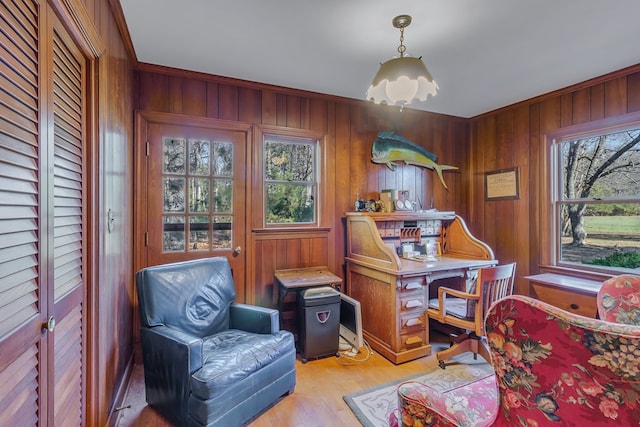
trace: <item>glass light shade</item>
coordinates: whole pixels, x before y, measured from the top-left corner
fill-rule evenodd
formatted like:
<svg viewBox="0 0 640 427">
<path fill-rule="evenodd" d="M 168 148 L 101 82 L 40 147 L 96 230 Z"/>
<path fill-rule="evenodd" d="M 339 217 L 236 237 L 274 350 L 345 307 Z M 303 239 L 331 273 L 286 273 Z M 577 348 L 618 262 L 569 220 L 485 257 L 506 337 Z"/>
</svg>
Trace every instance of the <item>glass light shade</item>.
<svg viewBox="0 0 640 427">
<path fill-rule="evenodd" d="M 429 95 L 435 96 L 439 88 L 421 59 L 413 57 L 401 57 L 389 60 L 382 64 L 366 94 L 368 100 L 378 104 L 400 105 L 401 106 L 410 104 L 415 100 L 425 101 Z"/>
</svg>

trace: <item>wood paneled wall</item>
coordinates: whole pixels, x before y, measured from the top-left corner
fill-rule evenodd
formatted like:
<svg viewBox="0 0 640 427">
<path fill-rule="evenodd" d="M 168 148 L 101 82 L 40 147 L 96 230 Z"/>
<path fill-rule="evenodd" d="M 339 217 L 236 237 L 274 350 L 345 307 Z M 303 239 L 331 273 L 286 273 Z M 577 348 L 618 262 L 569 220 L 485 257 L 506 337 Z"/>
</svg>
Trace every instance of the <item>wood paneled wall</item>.
<svg viewBox="0 0 640 427">
<path fill-rule="evenodd" d="M 97 86 L 97 99 L 91 100 L 97 111 L 96 135 L 97 149 L 90 153 L 98 169 L 90 171 L 95 199 L 91 201 L 90 221 L 92 247 L 88 248 L 96 262 L 90 269 L 90 282 L 87 289 L 91 306 L 87 323 L 91 334 L 88 353 L 89 367 L 87 374 L 88 403 L 87 424 L 103 426 L 113 422 L 118 413 L 112 412 L 123 395 L 128 369 L 132 368 L 134 311 L 133 284 L 133 243 L 131 239 L 133 227 L 133 104 L 134 88 L 133 69 L 135 57 L 119 4 L 116 0 L 77 0 L 82 2 L 95 31 L 105 48 L 96 62 Z M 114 218 L 112 230 L 108 230 L 107 221 L 110 210 Z"/>
<path fill-rule="evenodd" d="M 254 289 L 255 293 L 253 297 L 255 304 L 266 306 L 274 306 L 277 293 L 273 285 L 274 270 L 301 267 L 308 267 L 330 265 L 329 258 L 329 228 L 311 231 L 289 232 L 284 233 L 265 230 L 255 234 L 253 247 L 256 254 L 260 254 L 255 259 L 254 264 L 255 278 L 254 283 L 261 284 Z"/>
<path fill-rule="evenodd" d="M 548 251 L 550 236 L 545 235 L 549 219 L 541 215 L 544 194 L 543 187 L 548 181 L 544 164 L 544 158 L 548 143 L 545 135 L 562 127 L 614 117 L 640 110 L 640 65 L 629 68 L 527 101 L 476 117 L 471 120 L 471 175 L 469 220 L 480 232 L 475 236 L 491 245 L 501 262 L 518 261 L 516 292 L 528 294 L 528 283 L 521 277 L 539 272 L 539 265 L 549 262 Z M 490 171 L 518 166 L 520 170 L 520 198 L 516 200 L 498 201 L 485 201 L 484 196 L 484 173 Z"/>
<path fill-rule="evenodd" d="M 408 190 L 427 207 L 433 202 L 434 207 L 443 210 L 455 210 L 464 215 L 466 208 L 465 172 L 468 168 L 468 120 L 407 109 L 394 108 L 353 100 L 145 64 L 138 64 L 136 109 L 246 122 L 255 125 L 279 126 L 322 132 L 327 138 L 322 161 L 327 180 L 321 184 L 327 193 L 325 205 L 321 207 L 320 231 L 288 230 L 270 231 L 260 230 L 262 207 L 254 207 L 248 216 L 251 225 L 247 272 L 247 302 L 265 304 L 271 299 L 274 270 L 326 264 L 330 270 L 343 277 L 344 257 L 344 228 L 342 219 L 345 212 L 351 210 L 357 194 L 362 197 L 375 196 L 382 189 L 391 188 Z M 371 146 L 379 130 L 396 132 L 436 153 L 441 163 L 460 167 L 460 171 L 444 173 L 449 190 L 443 188 L 434 172 L 413 166 L 401 166 L 394 172 L 385 167 L 371 162 Z M 260 191 L 254 182 L 249 192 Z"/>
</svg>

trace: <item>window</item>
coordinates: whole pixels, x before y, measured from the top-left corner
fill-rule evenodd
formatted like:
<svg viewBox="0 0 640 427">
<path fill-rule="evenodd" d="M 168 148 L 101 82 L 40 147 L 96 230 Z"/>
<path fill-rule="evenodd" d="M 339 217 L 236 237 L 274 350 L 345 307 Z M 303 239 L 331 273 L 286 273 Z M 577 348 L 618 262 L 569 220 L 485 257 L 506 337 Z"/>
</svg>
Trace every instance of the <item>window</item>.
<svg viewBox="0 0 640 427">
<path fill-rule="evenodd" d="M 607 130 L 597 129 L 578 134 L 559 135 L 554 138 L 551 147 L 551 198 L 553 213 L 553 233 L 555 264 L 574 268 L 615 270 L 640 272 L 640 122 Z"/>
<path fill-rule="evenodd" d="M 317 202 L 318 140 L 313 138 L 285 136 L 273 134 L 265 134 L 263 140 L 265 221 L 267 225 L 304 224 L 317 224 Z"/>
</svg>

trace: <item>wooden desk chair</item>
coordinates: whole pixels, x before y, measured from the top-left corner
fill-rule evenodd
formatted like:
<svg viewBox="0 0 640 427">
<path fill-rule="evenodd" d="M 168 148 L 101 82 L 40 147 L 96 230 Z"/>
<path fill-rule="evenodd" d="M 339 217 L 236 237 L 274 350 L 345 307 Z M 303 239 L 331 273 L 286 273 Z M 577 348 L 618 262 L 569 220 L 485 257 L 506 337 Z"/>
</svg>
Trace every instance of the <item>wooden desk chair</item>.
<svg viewBox="0 0 640 427">
<path fill-rule="evenodd" d="M 454 338 L 451 347 L 436 354 L 439 365 L 443 370 L 446 366 L 444 361 L 454 356 L 470 351 L 474 353 L 474 360 L 479 353 L 489 363 L 490 358 L 486 342 L 483 340 L 484 334 L 484 318 L 489 308 L 493 302 L 512 294 L 516 264 L 512 263 L 499 266 L 479 269 L 476 282 L 469 292 L 465 292 L 441 286 L 438 290 L 438 298 L 430 299 L 427 311 L 427 316 L 444 324 L 463 329 L 467 332 Z"/>
</svg>

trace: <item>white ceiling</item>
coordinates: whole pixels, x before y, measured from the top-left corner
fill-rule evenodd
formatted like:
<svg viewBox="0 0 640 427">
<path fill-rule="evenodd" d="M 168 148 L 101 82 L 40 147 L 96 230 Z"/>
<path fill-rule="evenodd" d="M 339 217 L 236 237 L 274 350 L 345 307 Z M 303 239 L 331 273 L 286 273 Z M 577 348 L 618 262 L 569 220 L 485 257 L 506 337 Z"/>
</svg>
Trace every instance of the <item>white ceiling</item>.
<svg viewBox="0 0 640 427">
<path fill-rule="evenodd" d="M 414 21 L 405 31 L 406 53 L 422 57 L 440 88 L 438 94 L 412 108 L 464 117 L 470 117 L 602 75 L 640 62 L 640 0 L 271 0 L 120 0 L 138 60 L 144 62 L 362 100 L 380 63 L 398 55 L 399 31 L 391 25 L 392 18 L 400 14 L 410 14 Z"/>
</svg>

